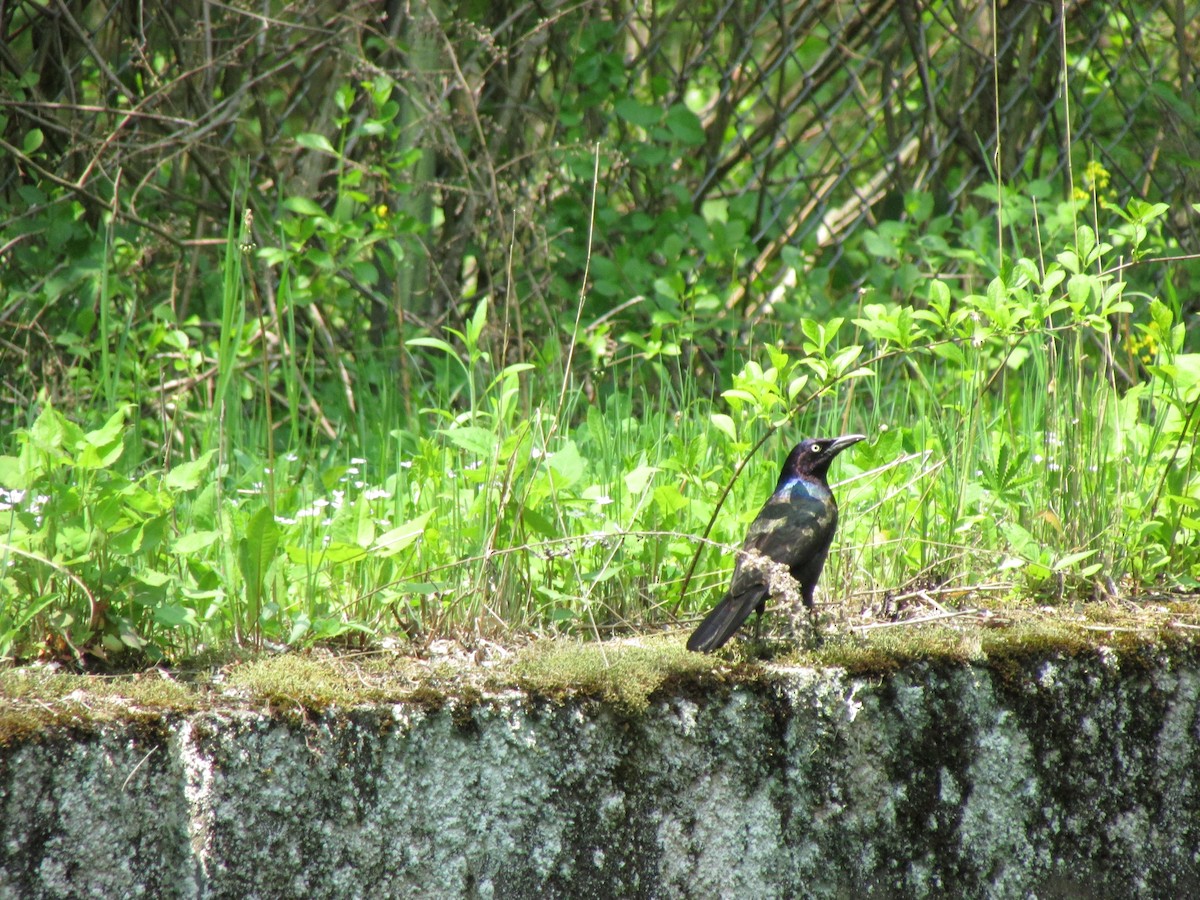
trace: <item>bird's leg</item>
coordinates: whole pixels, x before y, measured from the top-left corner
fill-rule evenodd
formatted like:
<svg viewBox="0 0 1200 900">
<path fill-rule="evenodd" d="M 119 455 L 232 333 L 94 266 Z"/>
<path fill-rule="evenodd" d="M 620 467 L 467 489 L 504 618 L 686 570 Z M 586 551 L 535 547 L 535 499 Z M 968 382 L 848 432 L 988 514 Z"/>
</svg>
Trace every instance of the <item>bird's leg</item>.
<svg viewBox="0 0 1200 900">
<path fill-rule="evenodd" d="M 811 643 L 814 648 L 820 647 L 823 642 L 823 637 L 819 629 L 819 617 L 815 605 L 809 604 L 808 609 L 811 639 Z"/>
<path fill-rule="evenodd" d="M 765 599 L 757 604 L 756 609 L 757 616 L 755 622 L 755 643 L 758 644 L 761 642 L 761 626 L 762 620 L 765 610 Z"/>
</svg>

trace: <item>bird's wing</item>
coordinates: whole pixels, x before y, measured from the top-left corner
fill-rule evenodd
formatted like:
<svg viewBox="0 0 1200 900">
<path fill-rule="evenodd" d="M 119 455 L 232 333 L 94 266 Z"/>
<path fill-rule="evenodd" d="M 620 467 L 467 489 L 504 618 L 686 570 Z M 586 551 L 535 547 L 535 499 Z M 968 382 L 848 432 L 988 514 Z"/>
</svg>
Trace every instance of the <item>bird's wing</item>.
<svg viewBox="0 0 1200 900">
<path fill-rule="evenodd" d="M 795 570 L 807 568 L 809 560 L 823 559 L 828 550 L 836 523 L 837 511 L 833 503 L 809 496 L 796 497 L 777 493 L 768 500 L 748 530 L 742 551 L 739 555 L 729 593 L 738 594 L 763 581 L 761 566 L 747 565 L 744 561 L 748 552 L 755 552 Z"/>
<path fill-rule="evenodd" d="M 688 640 L 687 647 L 690 651 L 703 652 L 710 652 L 724 645 L 756 608 L 766 598 L 767 590 L 764 584 L 751 585 L 748 590 L 736 594 L 731 590 L 709 613 Z"/>
</svg>

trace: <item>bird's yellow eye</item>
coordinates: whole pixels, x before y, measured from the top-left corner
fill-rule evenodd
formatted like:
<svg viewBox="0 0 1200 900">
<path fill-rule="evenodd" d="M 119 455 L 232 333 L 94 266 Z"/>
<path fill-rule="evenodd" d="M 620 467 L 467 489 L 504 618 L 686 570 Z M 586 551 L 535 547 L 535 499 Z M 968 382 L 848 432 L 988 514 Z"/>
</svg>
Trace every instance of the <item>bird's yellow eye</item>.
<svg viewBox="0 0 1200 900">
<path fill-rule="evenodd" d="M 822 445 L 818 444 L 814 444 L 812 447 L 812 451 L 816 454 L 820 454 L 822 451 Z"/>
</svg>

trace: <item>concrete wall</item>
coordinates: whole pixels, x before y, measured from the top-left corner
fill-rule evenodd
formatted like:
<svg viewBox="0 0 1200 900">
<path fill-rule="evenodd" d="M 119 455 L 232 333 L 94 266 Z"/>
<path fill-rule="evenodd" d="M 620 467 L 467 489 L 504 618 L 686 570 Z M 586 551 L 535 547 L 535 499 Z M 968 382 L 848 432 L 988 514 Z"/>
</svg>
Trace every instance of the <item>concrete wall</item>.
<svg viewBox="0 0 1200 900">
<path fill-rule="evenodd" d="M 1035 662 L 1014 670 L 919 665 L 887 678 L 855 679 L 838 670 L 780 670 L 755 683 L 658 697 L 637 716 L 587 700 L 560 705 L 507 693 L 467 707 L 430 712 L 405 704 L 327 713 L 303 722 L 243 711 L 202 713 L 34 734 L 0 749 L 0 897 L 946 897 L 1200 897 L 1200 722 L 1200 664 L 1162 659 L 1119 663 L 1100 654 L 1084 660 Z"/>
</svg>

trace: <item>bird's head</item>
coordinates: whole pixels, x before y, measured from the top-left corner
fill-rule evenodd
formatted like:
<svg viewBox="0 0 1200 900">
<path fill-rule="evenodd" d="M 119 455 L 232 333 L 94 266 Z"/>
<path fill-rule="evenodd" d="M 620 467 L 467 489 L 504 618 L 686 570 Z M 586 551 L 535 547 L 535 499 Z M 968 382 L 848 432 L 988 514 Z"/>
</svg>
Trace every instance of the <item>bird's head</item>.
<svg viewBox="0 0 1200 900">
<path fill-rule="evenodd" d="M 824 479 L 833 460 L 841 451 L 854 444 L 865 439 L 865 434 L 851 434 L 833 438 L 812 438 L 804 440 L 793 448 L 782 468 L 780 476 L 780 484 L 794 477 L 810 476 Z"/>
</svg>

